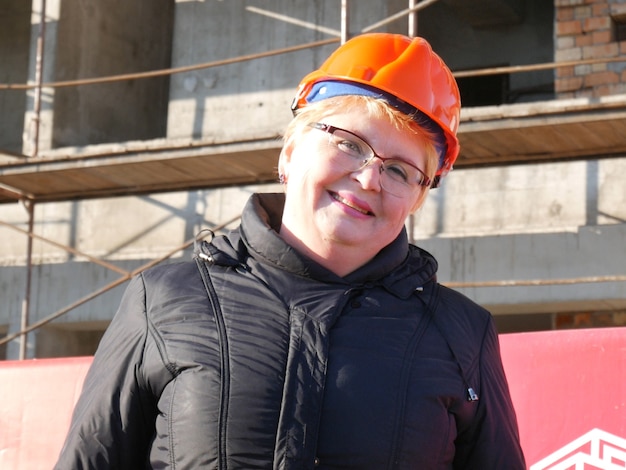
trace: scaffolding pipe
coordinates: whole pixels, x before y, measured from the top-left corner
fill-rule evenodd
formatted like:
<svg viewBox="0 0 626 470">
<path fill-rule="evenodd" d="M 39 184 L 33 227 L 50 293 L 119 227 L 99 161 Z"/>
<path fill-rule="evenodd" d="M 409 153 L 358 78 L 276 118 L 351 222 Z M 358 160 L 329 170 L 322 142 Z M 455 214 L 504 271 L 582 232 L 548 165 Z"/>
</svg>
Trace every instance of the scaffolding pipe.
<svg viewBox="0 0 626 470">
<path fill-rule="evenodd" d="M 27 331 L 29 323 L 32 274 L 32 261 L 33 239 L 30 235 L 27 240 L 26 281 L 24 298 L 22 302 L 22 307 L 20 327 L 21 331 Z M 34 227 L 34 209 L 35 203 L 31 201 L 25 201 L 24 203 L 28 213 L 28 233 L 32 235 Z M 20 338 L 19 357 L 20 360 L 24 360 L 27 355 L 27 343 L 28 337 L 25 332 Z"/>
<path fill-rule="evenodd" d="M 0 225 L 27 235 L 30 239 L 37 239 L 44 242 L 61 249 L 78 257 L 82 257 L 95 264 L 121 274 L 127 274 L 128 271 L 113 264 L 102 260 L 82 252 L 72 247 L 54 241 L 36 234 L 31 230 L 27 231 L 15 226 L 0 220 Z"/>
<path fill-rule="evenodd" d="M 52 82 L 41 84 L 45 87 L 57 88 L 108 83 L 130 80 L 151 78 L 188 72 L 232 64 L 289 53 L 312 48 L 339 43 L 341 39 L 337 37 L 273 50 L 259 53 L 245 55 L 227 59 L 218 60 L 210 62 L 186 66 L 142 72 L 138 72 L 100 77 Z M 35 84 L 0 84 L 0 90 L 26 90 L 36 88 Z"/>
<path fill-rule="evenodd" d="M 440 0 L 423 0 L 418 4 L 411 8 L 406 9 L 388 17 L 378 22 L 372 24 L 362 29 L 361 32 L 364 33 L 370 32 L 388 24 L 412 13 L 416 12 L 429 6 L 435 3 Z"/>
<path fill-rule="evenodd" d="M 350 37 L 349 30 L 349 9 L 348 0 L 342 0 L 341 3 L 341 44 L 345 44 Z"/>
<path fill-rule="evenodd" d="M 205 69 L 288 53 L 310 48 L 340 43 L 341 38 L 332 38 L 309 43 L 260 53 L 241 56 L 234 58 L 192 65 L 173 68 L 100 77 L 43 83 L 41 87 L 57 88 L 90 85 L 130 80 L 144 79 L 170 75 Z M 626 61 L 624 55 L 613 57 L 596 58 L 522 65 L 506 66 L 471 70 L 453 71 L 454 77 L 459 78 L 482 76 L 509 73 L 520 73 L 563 68 L 584 65 L 607 64 Z M 0 90 L 27 90 L 37 88 L 34 84 L 0 84 Z M 417 12 L 420 7 L 416 7 Z"/>
<path fill-rule="evenodd" d="M 417 0 L 409 0 L 409 4 L 408 8 L 410 12 L 409 11 L 408 18 L 408 33 L 407 31 L 409 37 L 417 37 L 418 33 L 418 16 L 416 8 L 417 4 Z"/>
<path fill-rule="evenodd" d="M 21 330 L 5 337 L 0 339 L 0 346 L 9 342 L 21 336 L 25 338 L 28 333 L 49 323 L 74 309 L 120 285 L 142 272 L 158 264 L 190 246 L 204 237 L 195 237 L 190 239 L 163 256 L 144 264 L 132 271 L 127 272 L 114 281 L 69 305 L 30 325 L 22 325 Z M 217 232 L 222 230 L 229 225 L 239 219 L 242 215 L 238 215 L 212 228 L 210 232 Z M 33 264 L 29 261 L 28 265 L 29 267 Z M 33 236 L 28 239 L 32 240 Z"/>
<path fill-rule="evenodd" d="M 46 87 L 52 88 L 77 86 L 165 76 L 252 60 L 347 41 L 349 37 L 349 0 L 341 0 L 341 38 L 335 38 L 212 62 L 182 67 L 85 79 L 43 83 L 43 68 L 46 16 L 46 0 L 41 0 L 40 30 L 38 35 L 35 74 L 35 84 L 0 84 L 0 89 L 27 90 L 34 89 L 34 116 L 33 149 L 32 156 L 38 156 L 42 89 Z M 117 280 L 61 310 L 29 326 L 29 314 L 31 290 L 32 260 L 32 246 L 34 238 L 40 238 L 33 233 L 34 217 L 34 201 L 24 200 L 29 212 L 27 279 L 26 294 L 23 302 L 21 331 L 0 339 L 0 346 L 21 336 L 20 351 L 20 358 L 24 358 L 26 354 L 27 334 L 114 287 L 126 281 L 143 270 L 151 267 L 191 244 L 194 240 L 188 241 L 181 247 L 156 260 L 150 262 L 131 272 L 114 268 L 123 275 Z M 452 281 L 444 284 L 450 287 L 461 288 L 567 285 L 586 283 L 611 282 L 626 282 L 626 276 L 620 274 L 614 276 L 595 276 L 566 279 L 499 280 L 489 281 L 461 282 Z M 625 59 L 621 57 L 588 59 L 528 65 L 501 67 L 455 72 L 454 76 L 458 78 L 551 69 L 581 65 L 603 63 L 621 62 Z M 417 36 L 417 12 L 433 4 L 439 0 L 409 0 L 409 8 L 363 29 L 362 34 L 379 28 L 408 15 L 409 36 Z M 9 188 L 0 186 L 0 190 L 14 192 Z M 237 219 L 224 223 L 222 227 Z"/>
<path fill-rule="evenodd" d="M 32 146 L 31 157 L 37 157 L 39 150 L 39 140 L 41 120 L 41 102 L 43 78 L 43 68 L 46 19 L 46 0 L 41 0 L 40 24 L 37 42 L 35 73 L 35 81 L 34 102 L 33 106 L 34 110 L 33 125 L 33 129 L 31 137 L 31 142 Z"/>
</svg>

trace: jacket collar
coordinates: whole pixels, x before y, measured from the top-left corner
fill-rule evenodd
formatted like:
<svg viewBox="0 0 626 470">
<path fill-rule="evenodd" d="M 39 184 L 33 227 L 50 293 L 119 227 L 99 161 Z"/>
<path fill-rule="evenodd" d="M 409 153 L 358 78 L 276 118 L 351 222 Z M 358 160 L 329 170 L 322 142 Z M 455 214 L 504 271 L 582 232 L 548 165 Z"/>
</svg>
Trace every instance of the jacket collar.
<svg viewBox="0 0 626 470">
<path fill-rule="evenodd" d="M 272 265 L 297 275 L 312 278 L 324 282 L 349 285 L 353 287 L 380 285 L 395 295 L 404 298 L 410 295 L 427 282 L 435 278 L 438 263 L 429 253 L 409 244 L 405 230 L 390 244 L 384 248 L 368 263 L 343 278 L 340 277 L 298 252 L 284 241 L 278 234 L 280 227 L 284 202 L 284 194 L 274 193 L 252 194 L 244 209 L 238 233 L 232 233 L 226 246 L 216 238 L 211 254 L 219 264 L 233 264 L 224 260 L 222 256 L 230 252 L 231 259 L 235 258 L 243 262 L 248 253 L 260 262 Z M 218 251 L 222 252 L 220 257 Z"/>
</svg>

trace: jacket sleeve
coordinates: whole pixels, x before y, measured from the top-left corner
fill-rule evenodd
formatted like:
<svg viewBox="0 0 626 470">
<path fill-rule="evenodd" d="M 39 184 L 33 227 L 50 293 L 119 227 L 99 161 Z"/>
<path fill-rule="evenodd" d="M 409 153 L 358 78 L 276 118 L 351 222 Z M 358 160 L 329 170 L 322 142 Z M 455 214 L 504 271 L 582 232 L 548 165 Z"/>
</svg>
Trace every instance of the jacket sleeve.
<svg viewBox="0 0 626 470">
<path fill-rule="evenodd" d="M 148 336 L 147 331 L 145 291 L 142 276 L 133 279 L 127 287 L 117 312 L 101 341 L 85 380 L 84 386 L 74 411 L 68 435 L 55 468 L 59 470 L 76 469 L 133 469 L 145 467 L 148 446 L 154 430 L 155 400 L 143 380 L 142 361 Z"/>
<path fill-rule="evenodd" d="M 460 440 L 457 447 L 458 456 L 463 457 L 459 460 L 455 460 L 455 468 L 467 470 L 480 470 L 484 469 L 497 470 L 525 470 L 526 466 L 523 453 L 520 445 L 517 421 L 506 378 L 500 354 L 500 348 L 496 329 L 491 317 L 487 325 L 481 349 L 479 369 L 480 377 L 480 393 L 478 406 L 471 430 L 464 436 L 459 436 Z"/>
</svg>

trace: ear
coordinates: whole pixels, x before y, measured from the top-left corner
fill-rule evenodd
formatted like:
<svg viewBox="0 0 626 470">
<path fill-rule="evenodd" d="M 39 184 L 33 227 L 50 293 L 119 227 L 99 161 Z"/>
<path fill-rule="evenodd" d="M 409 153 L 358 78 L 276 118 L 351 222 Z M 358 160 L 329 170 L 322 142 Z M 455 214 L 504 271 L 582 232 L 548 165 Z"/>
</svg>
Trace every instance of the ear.
<svg viewBox="0 0 626 470">
<path fill-rule="evenodd" d="M 294 148 L 293 137 L 290 137 L 284 144 L 281 150 L 278 163 L 278 174 L 283 175 L 286 181 L 288 181 L 289 170 L 293 149 Z"/>
</svg>

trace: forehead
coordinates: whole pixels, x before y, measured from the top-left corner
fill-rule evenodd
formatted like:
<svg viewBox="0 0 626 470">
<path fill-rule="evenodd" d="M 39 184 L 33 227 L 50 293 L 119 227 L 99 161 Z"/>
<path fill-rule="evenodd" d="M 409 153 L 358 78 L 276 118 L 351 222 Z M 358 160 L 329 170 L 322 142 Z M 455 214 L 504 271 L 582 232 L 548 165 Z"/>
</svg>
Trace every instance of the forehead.
<svg viewBox="0 0 626 470">
<path fill-rule="evenodd" d="M 323 117 L 344 114 L 357 114 L 364 118 L 374 118 L 386 120 L 390 123 L 394 123 L 399 126 L 402 120 L 411 120 L 392 108 L 382 100 L 369 97 L 359 96 L 339 96 L 316 103 L 310 106 L 310 113 L 319 117 Z"/>
<path fill-rule="evenodd" d="M 420 138 L 414 133 L 408 130 L 398 128 L 387 120 L 379 117 L 367 117 L 355 110 L 350 110 L 323 118 L 324 123 L 349 131 L 363 140 L 380 156 L 386 158 L 399 158 L 421 168 L 424 167 L 426 157 L 428 153 L 424 140 Z"/>
</svg>

